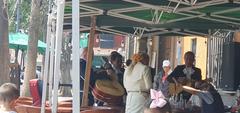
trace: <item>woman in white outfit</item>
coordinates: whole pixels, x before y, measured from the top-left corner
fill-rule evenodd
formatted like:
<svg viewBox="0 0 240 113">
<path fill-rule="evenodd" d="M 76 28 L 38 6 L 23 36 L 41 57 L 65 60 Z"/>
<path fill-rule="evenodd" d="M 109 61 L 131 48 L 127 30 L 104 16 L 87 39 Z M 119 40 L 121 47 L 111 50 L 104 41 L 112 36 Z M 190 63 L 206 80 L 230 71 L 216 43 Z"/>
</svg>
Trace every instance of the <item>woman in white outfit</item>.
<svg viewBox="0 0 240 113">
<path fill-rule="evenodd" d="M 126 89 L 127 93 L 127 97 L 125 113 L 143 113 L 144 109 L 144 105 L 145 103 L 149 97 L 149 93 L 151 88 L 152 88 L 151 73 L 150 69 L 148 66 L 149 61 L 149 57 L 147 54 L 143 53 L 137 53 L 139 54 L 135 54 L 132 59 L 132 64 L 128 67 L 126 69 L 124 75 L 124 86 Z"/>
</svg>

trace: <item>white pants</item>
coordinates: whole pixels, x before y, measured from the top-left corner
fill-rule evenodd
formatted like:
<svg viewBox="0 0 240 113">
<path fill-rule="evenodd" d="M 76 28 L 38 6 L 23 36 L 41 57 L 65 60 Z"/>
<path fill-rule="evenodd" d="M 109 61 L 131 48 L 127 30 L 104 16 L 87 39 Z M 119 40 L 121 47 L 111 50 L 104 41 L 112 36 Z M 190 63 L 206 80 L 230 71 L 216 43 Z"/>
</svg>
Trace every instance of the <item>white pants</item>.
<svg viewBox="0 0 240 113">
<path fill-rule="evenodd" d="M 148 93 L 134 92 L 129 92 L 127 95 L 126 107 L 125 112 L 126 113 L 143 113 L 144 111 L 144 106 L 146 102 L 149 97 L 149 94 Z"/>
</svg>

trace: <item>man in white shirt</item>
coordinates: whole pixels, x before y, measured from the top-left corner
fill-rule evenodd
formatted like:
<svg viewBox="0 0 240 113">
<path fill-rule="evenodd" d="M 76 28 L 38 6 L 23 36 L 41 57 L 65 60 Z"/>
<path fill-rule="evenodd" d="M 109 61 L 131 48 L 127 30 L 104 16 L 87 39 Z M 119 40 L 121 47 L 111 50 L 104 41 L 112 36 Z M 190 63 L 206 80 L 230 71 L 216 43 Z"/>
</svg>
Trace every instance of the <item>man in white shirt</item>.
<svg viewBox="0 0 240 113">
<path fill-rule="evenodd" d="M 133 58 L 133 62 L 130 66 L 126 68 L 124 75 L 124 86 L 126 89 L 127 93 L 127 97 L 125 113 L 143 113 L 144 105 L 147 100 L 149 97 L 149 92 L 152 87 L 151 72 L 149 67 L 148 66 L 149 58 L 147 54 L 143 53 L 139 53 L 138 55 L 140 59 L 140 61 L 134 61 L 134 59 Z"/>
</svg>

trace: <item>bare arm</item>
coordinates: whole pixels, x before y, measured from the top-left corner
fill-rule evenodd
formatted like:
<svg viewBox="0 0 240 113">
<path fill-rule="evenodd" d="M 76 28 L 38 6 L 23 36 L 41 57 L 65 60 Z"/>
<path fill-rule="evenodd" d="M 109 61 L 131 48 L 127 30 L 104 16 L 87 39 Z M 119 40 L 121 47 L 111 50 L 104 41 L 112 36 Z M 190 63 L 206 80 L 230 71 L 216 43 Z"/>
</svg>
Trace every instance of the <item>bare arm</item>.
<svg viewBox="0 0 240 113">
<path fill-rule="evenodd" d="M 192 94 L 196 94 L 202 91 L 188 86 L 182 86 L 182 89 L 187 92 Z"/>
<path fill-rule="evenodd" d="M 199 95 L 197 96 L 208 104 L 212 104 L 214 101 L 212 94 L 210 92 L 206 91 L 199 90 L 188 86 L 182 86 L 183 90 L 192 94 Z"/>
<path fill-rule="evenodd" d="M 152 87 L 152 82 L 151 75 L 152 77 L 151 73 L 150 68 L 147 68 L 145 74 L 143 75 L 145 84 L 147 89 L 151 89 Z"/>
</svg>

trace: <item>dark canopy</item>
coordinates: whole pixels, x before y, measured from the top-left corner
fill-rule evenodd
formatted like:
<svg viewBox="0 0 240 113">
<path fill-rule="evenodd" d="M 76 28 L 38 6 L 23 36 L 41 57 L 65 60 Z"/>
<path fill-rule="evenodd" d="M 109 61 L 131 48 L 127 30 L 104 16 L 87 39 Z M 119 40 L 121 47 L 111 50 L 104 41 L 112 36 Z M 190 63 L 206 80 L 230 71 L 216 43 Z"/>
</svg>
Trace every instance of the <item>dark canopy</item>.
<svg viewBox="0 0 240 113">
<path fill-rule="evenodd" d="M 144 29 L 145 36 L 152 34 L 159 35 L 168 35 L 172 33 L 174 35 L 207 35 L 209 29 L 220 29 L 235 30 L 240 28 L 240 0 L 80 0 L 80 31 L 86 31 L 90 30 L 90 16 L 97 15 L 96 26 L 97 24 L 97 31 L 101 32 L 105 32 L 124 35 L 129 34 L 134 34 L 135 29 Z M 64 29 L 71 29 L 71 22 L 72 24 L 71 13 L 72 10 L 71 5 L 71 0 L 66 0 L 64 20 Z"/>
</svg>

